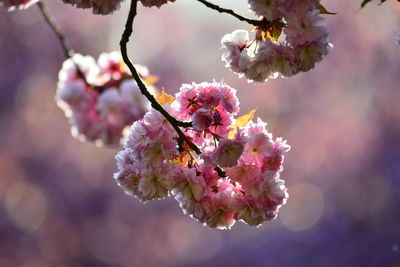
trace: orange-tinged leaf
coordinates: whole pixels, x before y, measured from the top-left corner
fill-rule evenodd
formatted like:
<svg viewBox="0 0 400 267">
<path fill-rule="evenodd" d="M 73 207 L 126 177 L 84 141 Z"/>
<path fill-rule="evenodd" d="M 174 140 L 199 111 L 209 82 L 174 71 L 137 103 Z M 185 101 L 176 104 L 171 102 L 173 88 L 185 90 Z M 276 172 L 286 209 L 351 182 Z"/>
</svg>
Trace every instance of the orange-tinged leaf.
<svg viewBox="0 0 400 267">
<path fill-rule="evenodd" d="M 147 85 L 152 85 L 158 81 L 159 80 L 158 76 L 154 75 L 149 75 L 151 76 L 145 77 L 144 81 L 146 84 Z"/>
<path fill-rule="evenodd" d="M 161 105 L 167 103 L 171 104 L 175 99 L 174 97 L 165 93 L 165 91 L 164 86 L 162 89 L 161 96 L 158 97 L 157 100 Z"/>
<path fill-rule="evenodd" d="M 272 23 L 267 33 L 267 37 L 272 40 L 277 42 L 282 32 L 283 28 L 285 25 L 286 24 L 279 22 L 281 21 L 277 21 Z"/>
<path fill-rule="evenodd" d="M 256 111 L 256 109 L 254 109 L 249 112 L 249 113 L 242 116 L 237 119 L 236 118 L 236 123 L 233 125 L 232 126 L 233 130 L 230 131 L 228 137 L 229 139 L 233 139 L 236 133 L 237 133 L 237 129 L 238 127 L 242 127 L 246 126 L 248 122 L 252 119 Z"/>
<path fill-rule="evenodd" d="M 175 158 L 175 159 L 170 160 L 170 162 L 175 163 L 182 165 L 186 165 L 188 163 L 192 160 L 192 158 L 189 153 L 184 153 L 186 154 L 181 154 L 180 156 Z"/>
</svg>

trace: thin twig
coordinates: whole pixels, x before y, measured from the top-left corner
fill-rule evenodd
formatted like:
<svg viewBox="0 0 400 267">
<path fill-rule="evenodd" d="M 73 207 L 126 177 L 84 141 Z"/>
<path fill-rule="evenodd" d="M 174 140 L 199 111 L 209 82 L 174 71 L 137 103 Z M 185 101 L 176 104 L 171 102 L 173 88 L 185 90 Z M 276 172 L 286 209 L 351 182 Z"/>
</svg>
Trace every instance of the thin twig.
<svg viewBox="0 0 400 267">
<path fill-rule="evenodd" d="M 205 0 L 196 0 L 208 7 L 219 12 L 220 13 L 225 13 L 231 15 L 235 17 L 241 21 L 243 21 L 255 26 L 262 26 L 266 23 L 265 22 L 257 20 L 249 19 L 242 16 L 236 13 L 232 10 L 220 7 L 221 6 L 216 5 Z"/>
<path fill-rule="evenodd" d="M 73 56 L 74 52 L 70 47 L 66 38 L 55 21 L 50 15 L 45 6 L 40 0 L 37 4 L 41 13 L 43 17 L 51 28 L 59 40 L 60 43 L 63 49 L 65 57 L 69 58 Z"/>
<path fill-rule="evenodd" d="M 37 4 L 38 7 L 42 16 L 50 27 L 54 33 L 57 37 L 62 47 L 64 54 L 65 58 L 68 59 L 70 58 L 74 63 L 76 67 L 78 76 L 83 80 L 86 85 L 87 86 L 92 88 L 100 93 L 104 90 L 104 88 L 97 86 L 93 86 L 88 83 L 84 74 L 77 63 L 73 61 L 73 56 L 75 52 L 70 46 L 67 40 L 67 39 L 55 21 L 50 15 L 47 9 L 42 1 L 38 1 Z"/>
<path fill-rule="evenodd" d="M 125 63 L 128 67 L 131 72 L 133 77 L 138 85 L 141 92 L 150 102 L 152 107 L 163 115 L 176 131 L 182 143 L 184 141 L 190 148 L 198 154 L 202 154 L 201 153 L 200 149 L 185 136 L 179 127 L 190 127 L 192 123 L 186 122 L 182 122 L 177 120 L 168 113 L 157 101 L 154 96 L 150 94 L 145 85 L 140 78 L 135 67 L 129 58 L 127 51 L 127 44 L 132 33 L 133 21 L 137 13 L 137 4 L 138 0 L 132 0 L 127 20 L 123 34 L 120 42 L 121 54 Z"/>
</svg>

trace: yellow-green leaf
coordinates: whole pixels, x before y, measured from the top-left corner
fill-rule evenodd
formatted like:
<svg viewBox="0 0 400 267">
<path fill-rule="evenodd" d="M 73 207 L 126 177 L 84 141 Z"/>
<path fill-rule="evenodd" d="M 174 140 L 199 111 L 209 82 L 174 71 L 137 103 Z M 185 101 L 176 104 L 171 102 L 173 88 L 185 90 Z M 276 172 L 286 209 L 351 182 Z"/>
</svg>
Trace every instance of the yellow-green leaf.
<svg viewBox="0 0 400 267">
<path fill-rule="evenodd" d="M 161 105 L 167 103 L 171 104 L 175 99 L 174 97 L 165 93 L 165 91 L 164 87 L 162 88 L 161 97 L 160 95 L 157 99 L 157 103 L 158 101 Z"/>
<path fill-rule="evenodd" d="M 252 109 L 248 114 L 242 116 L 237 119 L 235 124 L 231 126 L 234 129 L 230 131 L 228 137 L 229 139 L 233 139 L 235 135 L 237 132 L 237 128 L 240 127 L 244 127 L 253 117 L 256 111 L 256 109 Z"/>
<path fill-rule="evenodd" d="M 267 32 L 267 37 L 272 40 L 274 41 L 278 41 L 279 38 L 285 25 L 286 24 L 279 22 L 281 21 L 275 21 L 277 22 L 272 22 L 270 27 L 269 28 Z"/>
<path fill-rule="evenodd" d="M 318 4 L 320 5 L 316 8 L 318 8 L 320 12 L 320 14 L 335 15 L 338 13 L 329 12 L 322 4 Z"/>
</svg>

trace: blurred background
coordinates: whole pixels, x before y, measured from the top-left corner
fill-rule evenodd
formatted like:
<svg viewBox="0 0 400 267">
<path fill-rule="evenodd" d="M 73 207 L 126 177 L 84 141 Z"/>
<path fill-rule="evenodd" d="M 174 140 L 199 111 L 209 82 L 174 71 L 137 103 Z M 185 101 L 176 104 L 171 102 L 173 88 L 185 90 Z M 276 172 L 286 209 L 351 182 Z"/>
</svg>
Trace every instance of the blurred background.
<svg viewBox="0 0 400 267">
<path fill-rule="evenodd" d="M 236 21 L 233 17 L 210 10 L 194 0 L 177 0 L 174 4 L 148 9 L 140 7 L 134 26 L 134 37 L 128 47 L 134 62 L 147 65 L 152 73 L 159 76 L 158 87 L 164 86 L 169 93 L 176 93 L 182 83 L 223 80 L 238 90 L 242 115 L 257 107 L 256 115 L 267 121 L 269 130 L 276 136 L 283 136 L 293 148 L 285 160 L 285 169 L 282 176 L 286 181 L 290 196 L 288 203 L 281 210 L 277 219 L 256 229 L 239 222 L 229 231 L 209 229 L 184 215 L 175 200 L 169 199 L 142 204 L 138 200 L 124 194 L 111 177 L 116 170 L 114 156 L 118 149 L 99 148 L 72 138 L 68 122 L 54 100 L 58 72 L 64 59 L 59 43 L 34 6 L 25 11 L 8 12 L 0 9 L 0 266 L 264 266 L 400 266 L 400 47 L 394 43 L 394 36 L 400 29 L 400 4 L 392 0 L 378 7 L 374 2 L 360 11 L 360 1 L 323 1 L 329 11 L 337 12 L 337 16 L 326 16 L 335 50 L 313 70 L 288 79 L 271 80 L 263 84 L 250 84 L 226 69 L 221 61 L 220 38 L 236 29 L 250 29 L 249 25 Z M 77 51 L 97 58 L 101 52 L 116 50 L 127 14 L 129 1 L 125 1 L 121 9 L 110 16 L 93 16 L 89 10 L 76 9 L 59 1 L 46 0 L 48 7 Z M 224 0 L 214 2 L 251 18 L 245 0 L 235 1 Z"/>
</svg>

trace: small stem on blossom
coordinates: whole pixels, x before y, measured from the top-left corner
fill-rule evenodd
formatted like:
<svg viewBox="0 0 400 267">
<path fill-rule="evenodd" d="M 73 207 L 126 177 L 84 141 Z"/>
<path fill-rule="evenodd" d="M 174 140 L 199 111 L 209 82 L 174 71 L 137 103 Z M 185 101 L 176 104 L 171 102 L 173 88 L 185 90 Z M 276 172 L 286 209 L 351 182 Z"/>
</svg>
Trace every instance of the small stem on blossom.
<svg viewBox="0 0 400 267">
<path fill-rule="evenodd" d="M 125 63 L 128 67 L 131 72 L 133 77 L 138 85 L 141 92 L 150 101 L 153 108 L 161 113 L 165 117 L 175 130 L 177 133 L 181 142 L 186 142 L 189 147 L 198 154 L 202 154 L 201 153 L 200 149 L 185 136 L 179 127 L 190 127 L 192 123 L 186 122 L 182 122 L 177 120 L 170 115 L 157 101 L 154 96 L 150 94 L 145 85 L 140 78 L 135 67 L 129 58 L 127 51 L 127 44 L 132 33 L 133 23 L 135 17 L 137 13 L 137 4 L 138 0 L 132 0 L 128 16 L 123 34 L 120 42 L 121 54 Z"/>
<path fill-rule="evenodd" d="M 262 26 L 266 23 L 261 21 L 246 18 L 236 13 L 232 10 L 223 8 L 219 6 L 209 2 L 205 0 L 196 0 L 208 7 L 219 12 L 220 13 L 225 13 L 233 16 L 241 21 L 243 21 L 255 26 Z"/>
<path fill-rule="evenodd" d="M 54 33 L 57 37 L 61 45 L 66 59 L 70 58 L 73 60 L 72 58 L 75 53 L 75 52 L 70 46 L 67 40 L 67 39 L 55 21 L 50 15 L 45 6 L 43 2 L 39 1 L 38 0 L 37 5 L 38 7 L 42 16 L 50 27 Z M 78 76 L 83 80 L 86 85 L 87 86 L 92 88 L 101 93 L 103 90 L 103 88 L 96 86 L 92 86 L 88 83 L 84 74 L 76 63 L 74 62 L 75 65 L 77 70 Z"/>
</svg>

